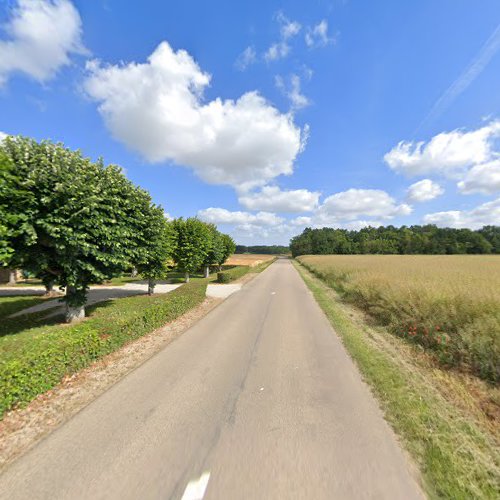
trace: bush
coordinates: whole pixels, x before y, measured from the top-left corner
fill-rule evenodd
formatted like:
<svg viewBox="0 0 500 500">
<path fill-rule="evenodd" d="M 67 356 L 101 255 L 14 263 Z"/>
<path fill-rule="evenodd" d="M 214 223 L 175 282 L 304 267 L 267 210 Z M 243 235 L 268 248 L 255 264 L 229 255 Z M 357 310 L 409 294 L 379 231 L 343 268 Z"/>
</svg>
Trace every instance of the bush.
<svg viewBox="0 0 500 500">
<path fill-rule="evenodd" d="M 83 368 L 100 358 L 114 351 L 129 342 L 151 332 L 178 317 L 204 300 L 206 291 L 206 283 L 188 283 L 168 294 L 150 297 L 146 296 L 136 296 L 108 302 L 89 308 L 94 313 L 85 321 L 73 326 L 55 325 L 36 328 L 3 338 L 0 344 L 0 416 L 13 407 L 29 403 L 38 395 L 52 388 L 66 376 Z"/>
<path fill-rule="evenodd" d="M 230 269 L 225 270 L 217 273 L 217 281 L 220 283 L 228 283 L 235 280 L 240 278 L 249 272 L 250 268 L 249 266 L 237 266 Z"/>
</svg>

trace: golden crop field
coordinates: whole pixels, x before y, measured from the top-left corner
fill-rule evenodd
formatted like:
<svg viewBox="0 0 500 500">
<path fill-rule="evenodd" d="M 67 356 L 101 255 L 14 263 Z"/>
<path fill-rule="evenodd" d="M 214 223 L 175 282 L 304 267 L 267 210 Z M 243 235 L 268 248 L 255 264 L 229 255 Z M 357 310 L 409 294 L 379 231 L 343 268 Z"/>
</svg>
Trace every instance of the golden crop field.
<svg viewBox="0 0 500 500">
<path fill-rule="evenodd" d="M 500 256 L 490 255 L 424 255 L 420 256 L 402 255 L 323 255 L 298 257 L 300 262 L 335 289 L 348 301 L 360 307 L 392 332 L 435 351 L 442 363 L 470 370 L 482 377 L 496 382 L 500 381 Z"/>
<path fill-rule="evenodd" d="M 264 262 L 266 262 L 276 257 L 275 255 L 253 254 L 233 254 L 226 262 L 227 265 L 238 265 L 254 267 Z"/>
</svg>

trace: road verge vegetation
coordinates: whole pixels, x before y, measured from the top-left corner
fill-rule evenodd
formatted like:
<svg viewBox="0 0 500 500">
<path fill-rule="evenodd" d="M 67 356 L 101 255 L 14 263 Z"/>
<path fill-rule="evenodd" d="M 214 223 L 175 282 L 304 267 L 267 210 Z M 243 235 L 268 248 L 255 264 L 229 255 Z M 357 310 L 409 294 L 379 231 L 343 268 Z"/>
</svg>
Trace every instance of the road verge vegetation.
<svg viewBox="0 0 500 500">
<path fill-rule="evenodd" d="M 248 266 L 235 266 L 235 267 L 223 270 L 217 273 L 217 283 L 228 283 L 236 280 L 242 277 L 248 273 L 252 269 Z"/>
<path fill-rule="evenodd" d="M 500 258 L 495 256 L 362 256 L 323 255 L 298 257 L 299 261 L 310 271 L 339 293 L 344 300 L 363 310 L 378 324 L 386 327 L 389 332 L 423 348 L 432 354 L 441 365 L 469 372 L 494 384 L 500 383 L 500 295 L 498 286 L 500 282 Z"/>
<path fill-rule="evenodd" d="M 129 342 L 153 331 L 174 320 L 204 301 L 206 293 L 206 281 L 186 284 L 169 293 L 151 296 L 144 295 L 130 297 L 98 304 L 89 308 L 90 314 L 86 321 L 70 325 L 55 323 L 41 325 L 36 323 L 35 315 L 3 320 L 0 342 L 0 418 L 8 410 L 27 404 L 38 395 L 54 387 L 65 377 L 89 365 L 98 359 L 118 349 Z"/>
<path fill-rule="evenodd" d="M 369 327 L 360 313 L 344 303 L 337 292 L 298 263 L 293 262 L 357 365 L 364 378 L 376 395 L 387 418 L 420 468 L 426 491 L 431 498 L 467 499 L 472 498 L 496 498 L 500 485 L 500 461 L 498 433 L 498 419 L 488 417 L 478 409 L 470 388 L 490 394 L 486 383 L 458 373 L 437 369 L 421 349 L 387 333 L 386 329 Z"/>
</svg>

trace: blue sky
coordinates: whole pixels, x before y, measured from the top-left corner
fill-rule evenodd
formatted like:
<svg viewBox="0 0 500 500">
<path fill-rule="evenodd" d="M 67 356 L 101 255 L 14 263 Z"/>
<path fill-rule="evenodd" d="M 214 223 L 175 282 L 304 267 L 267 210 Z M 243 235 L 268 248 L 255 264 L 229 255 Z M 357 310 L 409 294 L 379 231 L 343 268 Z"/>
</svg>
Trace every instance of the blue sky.
<svg viewBox="0 0 500 500">
<path fill-rule="evenodd" d="M 242 244 L 285 243 L 306 226 L 359 228 L 365 225 L 433 223 L 443 226 L 475 228 L 500 222 L 500 3 L 496 0 L 422 0 L 418 2 L 349 0 L 275 2 L 185 1 L 181 2 L 97 0 L 0 0 L 0 132 L 60 141 L 93 157 L 123 166 L 129 178 L 149 191 L 172 217 L 196 215 L 219 225 Z"/>
</svg>

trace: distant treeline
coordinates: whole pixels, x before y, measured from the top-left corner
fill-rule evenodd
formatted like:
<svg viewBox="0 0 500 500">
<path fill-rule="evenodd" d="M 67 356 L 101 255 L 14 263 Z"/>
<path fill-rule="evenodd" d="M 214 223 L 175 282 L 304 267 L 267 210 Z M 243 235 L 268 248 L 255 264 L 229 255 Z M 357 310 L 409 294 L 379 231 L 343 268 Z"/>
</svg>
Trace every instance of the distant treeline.
<svg viewBox="0 0 500 500">
<path fill-rule="evenodd" d="M 356 231 L 328 228 L 316 229 L 306 228 L 301 235 L 292 238 L 290 248 L 293 256 L 313 254 L 481 254 L 500 253 L 500 226 L 486 226 L 479 230 L 444 228 L 439 228 L 433 224 L 432 225 L 403 227 L 398 228 L 393 226 L 369 227 Z"/>
<path fill-rule="evenodd" d="M 286 254 L 290 252 L 290 250 L 288 246 L 273 245 L 269 246 L 265 245 L 247 246 L 241 245 L 236 245 L 236 249 L 235 253 L 238 254 L 248 253 L 253 254 L 269 254 L 271 255 Z"/>
</svg>

